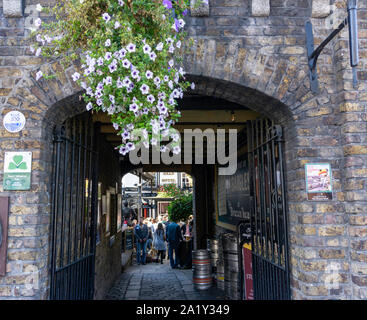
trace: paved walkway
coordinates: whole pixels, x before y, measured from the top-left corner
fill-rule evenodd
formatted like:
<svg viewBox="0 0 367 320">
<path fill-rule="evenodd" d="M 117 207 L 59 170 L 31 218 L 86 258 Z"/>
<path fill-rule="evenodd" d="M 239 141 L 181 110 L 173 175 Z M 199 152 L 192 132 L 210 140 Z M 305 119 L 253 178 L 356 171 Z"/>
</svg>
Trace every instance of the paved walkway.
<svg viewBox="0 0 367 320">
<path fill-rule="evenodd" d="M 106 296 L 105 300 L 224 300 L 224 292 L 218 289 L 214 286 L 208 290 L 199 290 L 195 289 L 192 283 L 192 269 L 183 270 L 179 269 L 171 269 L 166 259 L 163 264 L 157 263 L 148 263 L 145 265 L 138 265 L 134 262 L 132 266 L 129 267 L 124 271 Z"/>
</svg>

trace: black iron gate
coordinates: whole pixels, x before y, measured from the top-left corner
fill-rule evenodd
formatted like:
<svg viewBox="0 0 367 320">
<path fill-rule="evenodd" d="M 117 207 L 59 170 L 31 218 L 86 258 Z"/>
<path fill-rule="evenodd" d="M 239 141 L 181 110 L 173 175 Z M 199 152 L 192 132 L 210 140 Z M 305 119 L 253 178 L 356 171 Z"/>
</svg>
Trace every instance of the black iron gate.
<svg viewBox="0 0 367 320">
<path fill-rule="evenodd" d="M 285 192 L 283 159 L 282 140 L 282 128 L 267 119 L 259 119 L 248 123 L 248 137 L 251 190 L 253 205 L 251 216 L 253 281 L 254 291 L 254 298 L 258 300 L 285 300 L 290 299 L 290 288 L 288 242 L 287 210 Z"/>
<path fill-rule="evenodd" d="M 62 126 L 55 128 L 53 144 L 52 217 L 51 273 L 50 292 L 50 299 L 65 300 L 93 299 L 94 289 L 94 274 L 96 227 L 97 192 L 98 170 L 97 165 L 98 155 L 95 149 L 93 123 L 88 113 L 69 120 Z"/>
</svg>

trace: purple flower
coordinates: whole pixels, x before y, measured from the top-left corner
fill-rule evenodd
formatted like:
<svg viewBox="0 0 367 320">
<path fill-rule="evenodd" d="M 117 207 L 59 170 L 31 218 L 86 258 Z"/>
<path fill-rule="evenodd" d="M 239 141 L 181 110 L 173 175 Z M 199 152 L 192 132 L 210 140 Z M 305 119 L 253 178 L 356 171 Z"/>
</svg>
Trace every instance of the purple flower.
<svg viewBox="0 0 367 320">
<path fill-rule="evenodd" d="M 121 147 L 119 151 L 121 153 L 119 154 L 125 155 L 129 152 L 128 148 L 124 147 Z"/>
<path fill-rule="evenodd" d="M 151 52 L 149 55 L 149 56 L 152 61 L 156 61 L 155 60 L 157 56 L 154 52 Z"/>
<path fill-rule="evenodd" d="M 178 32 L 180 28 L 180 24 L 178 20 L 178 19 L 175 18 L 174 23 L 172 27 L 174 29 L 175 29 L 176 32 Z"/>
<path fill-rule="evenodd" d="M 122 134 L 122 138 L 125 140 L 130 138 L 130 133 L 129 132 L 125 130 Z"/>
<path fill-rule="evenodd" d="M 143 47 L 143 51 L 145 54 L 149 54 L 151 51 L 151 47 L 147 44 L 146 43 Z"/>
<path fill-rule="evenodd" d="M 156 76 L 153 81 L 155 82 L 153 83 L 157 86 L 159 86 L 161 81 L 159 77 L 157 76 Z"/>
<path fill-rule="evenodd" d="M 139 71 L 135 69 L 131 72 L 131 74 L 132 78 L 137 79 L 139 76 Z"/>
<path fill-rule="evenodd" d="M 147 96 L 147 100 L 151 103 L 153 103 L 155 100 L 154 96 L 151 94 Z"/>
<path fill-rule="evenodd" d="M 140 89 L 142 93 L 143 95 L 144 93 L 144 95 L 149 93 L 149 86 L 145 84 L 143 84 L 140 88 Z"/>
<path fill-rule="evenodd" d="M 170 0 L 164 0 L 162 1 L 163 7 L 164 5 L 167 9 L 171 9 L 172 8 L 172 4 Z"/>
<path fill-rule="evenodd" d="M 135 52 L 136 46 L 135 44 L 131 43 L 129 43 L 127 47 L 127 49 L 131 54 L 131 52 Z"/>
<path fill-rule="evenodd" d="M 131 105 L 130 103 L 129 109 L 130 111 L 135 112 L 137 111 L 139 107 L 138 106 L 136 103 L 132 103 Z"/>
<path fill-rule="evenodd" d="M 113 63 L 112 63 L 108 66 L 111 73 L 112 73 L 117 70 L 117 65 Z"/>
<path fill-rule="evenodd" d="M 149 70 L 147 70 L 146 73 L 146 77 L 147 79 L 151 79 L 153 77 L 153 73 Z"/>
<path fill-rule="evenodd" d="M 129 150 L 130 151 L 135 149 L 135 145 L 131 142 L 130 142 L 126 144 L 126 146 Z"/>
<path fill-rule="evenodd" d="M 123 84 L 121 80 L 120 79 L 119 77 L 116 83 L 117 88 L 122 88 L 123 86 Z"/>
<path fill-rule="evenodd" d="M 182 12 L 183 16 L 186 16 L 188 12 L 188 10 L 186 9 Z"/>
<path fill-rule="evenodd" d="M 124 68 L 129 68 L 131 64 L 129 60 L 128 59 L 124 59 L 122 62 Z"/>
<path fill-rule="evenodd" d="M 112 83 L 112 78 L 109 76 L 107 77 L 103 80 L 106 85 L 111 85 Z"/>
<path fill-rule="evenodd" d="M 119 51 L 120 55 L 120 58 L 124 58 L 126 55 L 127 51 L 123 48 Z"/>
</svg>

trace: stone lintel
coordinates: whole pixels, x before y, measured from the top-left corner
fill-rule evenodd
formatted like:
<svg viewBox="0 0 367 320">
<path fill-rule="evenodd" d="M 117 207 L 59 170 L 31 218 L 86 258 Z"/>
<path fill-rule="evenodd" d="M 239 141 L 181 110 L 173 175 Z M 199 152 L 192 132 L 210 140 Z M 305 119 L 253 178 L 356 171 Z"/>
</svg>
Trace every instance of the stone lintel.
<svg viewBox="0 0 367 320">
<path fill-rule="evenodd" d="M 251 3 L 251 15 L 253 16 L 262 17 L 266 17 L 270 15 L 270 0 L 260 0 L 262 1 L 256 0 L 252 0 Z"/>
<path fill-rule="evenodd" d="M 3 12 L 5 17 L 9 17 L 11 18 L 18 17 L 22 17 L 23 15 L 23 0 L 3 0 Z"/>
<path fill-rule="evenodd" d="M 327 17 L 330 13 L 331 9 L 330 2 L 330 0 L 312 0 L 312 18 L 323 18 Z"/>
</svg>

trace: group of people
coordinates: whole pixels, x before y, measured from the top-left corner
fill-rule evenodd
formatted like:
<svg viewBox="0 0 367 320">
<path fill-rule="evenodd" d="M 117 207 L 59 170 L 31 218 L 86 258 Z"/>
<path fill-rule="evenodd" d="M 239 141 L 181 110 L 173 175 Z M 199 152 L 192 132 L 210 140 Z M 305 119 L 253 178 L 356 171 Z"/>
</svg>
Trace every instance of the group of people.
<svg viewBox="0 0 367 320">
<path fill-rule="evenodd" d="M 185 223 L 178 224 L 178 221 L 168 221 L 168 216 L 167 214 L 156 219 L 148 218 L 139 220 L 134 227 L 134 232 L 137 248 L 137 265 L 146 264 L 146 258 L 147 250 L 154 249 L 157 253 L 157 261 L 163 264 L 163 260 L 165 259 L 167 248 L 168 246 L 168 255 L 172 269 L 180 266 L 183 268 L 191 268 L 192 233 L 193 222 L 192 217 Z M 189 248 L 188 253 L 184 259 L 180 259 L 180 254 L 179 250 L 183 248 L 184 241 L 186 241 Z"/>
</svg>

